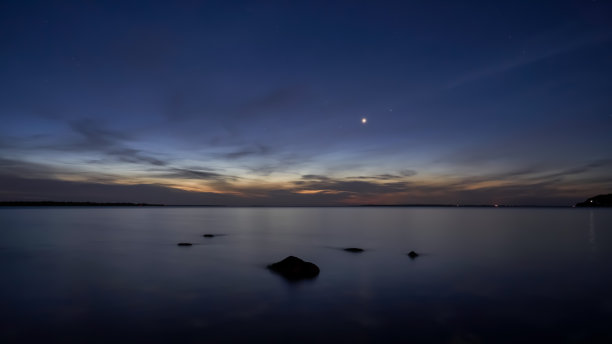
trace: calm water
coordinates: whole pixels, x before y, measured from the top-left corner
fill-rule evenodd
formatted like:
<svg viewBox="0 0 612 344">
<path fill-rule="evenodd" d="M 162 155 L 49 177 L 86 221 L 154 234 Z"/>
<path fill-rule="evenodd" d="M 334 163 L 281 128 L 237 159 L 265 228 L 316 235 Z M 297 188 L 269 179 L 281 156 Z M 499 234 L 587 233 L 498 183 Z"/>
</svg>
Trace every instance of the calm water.
<svg viewBox="0 0 612 344">
<path fill-rule="evenodd" d="M 432 342 L 437 343 L 612 342 L 612 209 L 381 208 L 0 208 L 0 342 L 34 341 L 57 342 L 222 342 L 226 341 L 307 342 Z M 316 280 L 290 283 L 264 267 L 292 254 L 317 264 L 322 272 Z M 344 252 L 341 248 L 356 246 L 367 250 L 360 254 Z M 405 255 L 412 249 L 424 254 L 413 260 Z M 198 243 L 191 247 L 177 247 L 176 243 L 184 241 Z M 211 239 L 202 238 L 203 233 L 225 234 Z"/>
</svg>

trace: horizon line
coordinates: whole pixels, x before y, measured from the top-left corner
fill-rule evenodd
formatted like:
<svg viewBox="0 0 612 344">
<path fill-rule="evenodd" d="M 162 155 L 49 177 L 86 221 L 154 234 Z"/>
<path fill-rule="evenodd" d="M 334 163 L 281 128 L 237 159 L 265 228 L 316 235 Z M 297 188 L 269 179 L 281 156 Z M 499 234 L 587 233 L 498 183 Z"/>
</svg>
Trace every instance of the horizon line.
<svg viewBox="0 0 612 344">
<path fill-rule="evenodd" d="M 93 202 L 85 201 L 81 202 L 59 201 L 0 201 L 0 206 L 8 207 L 13 206 L 80 206 L 101 207 L 106 206 L 151 207 L 216 207 L 239 208 L 290 208 L 323 207 L 327 208 L 368 207 L 439 207 L 458 208 L 462 207 L 499 208 L 515 208 L 519 207 L 530 208 L 573 208 L 577 205 L 544 205 L 522 204 L 431 204 L 367 204 L 345 205 L 284 205 L 280 204 L 276 205 L 237 205 L 215 204 L 156 204 L 137 202 Z"/>
</svg>

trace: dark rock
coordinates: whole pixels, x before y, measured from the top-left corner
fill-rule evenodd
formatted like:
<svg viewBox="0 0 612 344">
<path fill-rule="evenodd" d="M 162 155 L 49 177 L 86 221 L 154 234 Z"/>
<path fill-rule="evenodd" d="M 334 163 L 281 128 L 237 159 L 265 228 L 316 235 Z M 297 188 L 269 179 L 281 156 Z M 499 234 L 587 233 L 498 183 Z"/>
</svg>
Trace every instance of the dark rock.
<svg viewBox="0 0 612 344">
<path fill-rule="evenodd" d="M 604 195 L 599 195 L 588 199 L 584 202 L 578 203 L 574 206 L 579 207 L 612 207 L 612 194 L 606 194 Z"/>
<path fill-rule="evenodd" d="M 204 234 L 203 237 L 208 238 L 212 238 L 216 236 L 213 234 Z"/>
<path fill-rule="evenodd" d="M 177 244 L 179 246 L 190 246 L 194 245 L 192 243 L 182 242 Z"/>
<path fill-rule="evenodd" d="M 419 254 L 414 251 L 410 251 L 407 255 L 411 258 L 413 259 L 419 256 Z"/>
<path fill-rule="evenodd" d="M 352 247 L 350 248 L 345 248 L 344 251 L 355 253 L 359 253 L 364 252 L 364 249 Z"/>
<path fill-rule="evenodd" d="M 312 279 L 319 275 L 320 270 L 317 265 L 310 262 L 303 261 L 302 259 L 292 256 L 288 256 L 288 257 L 279 262 L 268 265 L 268 269 L 269 269 L 279 274 L 285 278 L 289 280 Z"/>
</svg>

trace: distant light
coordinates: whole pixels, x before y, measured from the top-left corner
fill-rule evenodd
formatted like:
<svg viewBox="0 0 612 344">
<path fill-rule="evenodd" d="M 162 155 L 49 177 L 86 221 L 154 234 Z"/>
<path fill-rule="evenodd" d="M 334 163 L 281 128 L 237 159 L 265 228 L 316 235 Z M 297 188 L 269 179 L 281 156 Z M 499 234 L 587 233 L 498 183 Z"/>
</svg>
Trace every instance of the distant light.
<svg viewBox="0 0 612 344">
<path fill-rule="evenodd" d="M 364 116 L 361 120 L 362 124 L 366 124 L 367 122 L 367 120 Z"/>
</svg>

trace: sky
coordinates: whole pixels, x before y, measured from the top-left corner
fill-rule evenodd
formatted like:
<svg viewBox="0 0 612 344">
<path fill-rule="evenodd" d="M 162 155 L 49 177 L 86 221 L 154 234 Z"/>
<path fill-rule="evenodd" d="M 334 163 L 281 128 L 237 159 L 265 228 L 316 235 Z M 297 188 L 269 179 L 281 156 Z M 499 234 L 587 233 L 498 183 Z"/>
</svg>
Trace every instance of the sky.
<svg viewBox="0 0 612 344">
<path fill-rule="evenodd" d="M 612 1 L 73 1 L 0 1 L 0 201 L 75 201 L 237 205 L 478 204 L 537 205 L 569 205 L 612 190 Z"/>
</svg>

